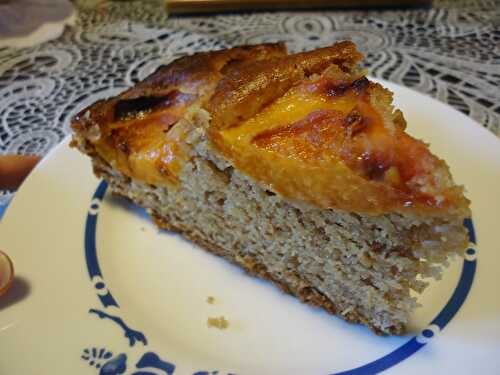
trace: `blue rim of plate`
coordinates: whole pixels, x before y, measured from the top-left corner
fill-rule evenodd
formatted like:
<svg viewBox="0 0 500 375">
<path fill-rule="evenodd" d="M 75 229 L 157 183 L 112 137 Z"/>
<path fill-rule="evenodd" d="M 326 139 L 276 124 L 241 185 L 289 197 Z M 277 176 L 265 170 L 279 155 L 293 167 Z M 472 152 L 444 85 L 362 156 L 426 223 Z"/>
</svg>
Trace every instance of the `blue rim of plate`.
<svg viewBox="0 0 500 375">
<path fill-rule="evenodd" d="M 331 375 L 373 375 L 388 369 L 405 360 L 417 352 L 433 339 L 437 334 L 441 332 L 457 313 L 465 301 L 472 286 L 477 266 L 476 236 L 472 220 L 469 218 L 464 220 L 464 225 L 468 229 L 469 237 L 469 246 L 464 255 L 464 259 L 460 277 L 454 291 L 446 304 L 438 314 L 420 334 L 413 337 L 390 353 L 364 365 L 351 369 L 330 374 Z M 92 198 L 86 220 L 84 241 L 85 257 L 89 276 L 103 308 L 115 307 L 119 309 L 119 305 L 106 286 L 98 261 L 96 241 L 96 234 L 97 220 L 100 206 L 108 186 L 107 182 L 103 180 L 99 184 Z M 147 346 L 146 337 L 141 332 L 130 329 L 121 318 L 107 314 L 106 312 L 91 308 L 90 313 L 94 313 L 101 318 L 108 318 L 120 326 L 129 340 L 129 345 L 133 347 L 138 341 Z M 156 353 L 147 351 L 137 364 L 138 368 L 144 358 L 153 360 L 153 368 L 158 369 L 154 363 L 168 363 L 170 367 L 163 365 L 162 370 L 165 374 L 172 375 L 175 370 L 175 365 L 166 361 L 162 361 Z M 216 370 L 206 371 L 205 370 L 194 372 L 193 375 L 202 375 L 221 374 Z M 121 356 L 123 363 L 124 353 L 114 358 L 110 358 L 110 362 L 115 361 L 112 365 L 116 367 L 117 358 Z M 88 361 L 91 356 L 86 348 L 82 358 Z M 122 366 L 123 372 L 112 372 L 109 374 L 121 374 L 126 371 Z M 145 374 L 140 371 L 131 375 Z M 101 370 L 105 368 L 106 363 L 101 367 Z"/>
</svg>

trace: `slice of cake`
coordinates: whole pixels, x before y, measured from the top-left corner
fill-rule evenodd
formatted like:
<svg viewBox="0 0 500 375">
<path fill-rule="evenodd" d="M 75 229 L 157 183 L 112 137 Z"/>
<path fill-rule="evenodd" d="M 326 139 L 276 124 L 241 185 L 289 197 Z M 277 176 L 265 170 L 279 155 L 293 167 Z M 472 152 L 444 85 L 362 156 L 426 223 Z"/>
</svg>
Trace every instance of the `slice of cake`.
<svg viewBox="0 0 500 375">
<path fill-rule="evenodd" d="M 350 41 L 309 52 L 288 55 L 283 44 L 250 46 L 186 56 L 158 69 L 154 74 L 119 96 L 98 102 L 81 112 L 73 121 L 74 134 L 72 144 L 91 157 L 95 173 L 108 181 L 112 191 L 131 199 L 148 210 L 157 225 L 180 233 L 207 250 L 237 264 L 251 274 L 270 280 L 285 291 L 312 305 L 320 306 L 348 321 L 365 324 L 378 333 L 402 333 L 412 310 L 418 305 L 410 291 L 421 292 L 427 285 L 425 278 L 438 278 L 449 257 L 464 250 L 468 240 L 462 222 L 470 213 L 462 187 L 455 185 L 444 161 L 431 154 L 426 144 L 406 134 L 403 114 L 392 107 L 392 94 L 380 85 L 369 81 L 357 64 L 362 57 Z"/>
</svg>

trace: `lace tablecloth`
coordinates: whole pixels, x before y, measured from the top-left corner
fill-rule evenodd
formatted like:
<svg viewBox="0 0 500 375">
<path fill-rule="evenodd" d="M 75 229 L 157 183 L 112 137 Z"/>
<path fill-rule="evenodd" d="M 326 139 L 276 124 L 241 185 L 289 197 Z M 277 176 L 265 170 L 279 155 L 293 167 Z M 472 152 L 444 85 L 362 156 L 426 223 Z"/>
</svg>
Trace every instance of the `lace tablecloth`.
<svg viewBox="0 0 500 375">
<path fill-rule="evenodd" d="M 148 75 L 158 67 L 183 54 L 241 44 L 286 41 L 291 51 L 305 50 L 331 44 L 336 40 L 352 39 L 367 58 L 365 63 L 371 75 L 395 82 L 427 94 L 460 110 L 494 133 L 500 136 L 500 1 L 436 1 L 431 9 L 387 11 L 349 11 L 287 12 L 169 18 L 159 2 L 111 2 L 89 7 L 88 0 L 80 0 L 81 11 L 76 26 L 67 29 L 60 38 L 32 48 L 16 49 L 0 48 L 0 153 L 26 153 L 45 154 L 68 134 L 70 118 L 81 108 L 100 98 L 116 94 Z"/>
</svg>

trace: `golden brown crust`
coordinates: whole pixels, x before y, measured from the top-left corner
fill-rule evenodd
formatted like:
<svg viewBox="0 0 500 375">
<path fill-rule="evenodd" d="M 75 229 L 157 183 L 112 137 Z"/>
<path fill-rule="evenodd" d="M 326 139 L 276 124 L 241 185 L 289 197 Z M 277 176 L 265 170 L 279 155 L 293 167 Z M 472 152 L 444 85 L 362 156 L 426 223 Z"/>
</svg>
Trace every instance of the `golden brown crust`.
<svg viewBox="0 0 500 375">
<path fill-rule="evenodd" d="M 190 157 L 191 147 L 185 140 L 195 127 L 208 125 L 193 122 L 187 114 L 205 107 L 211 117 L 206 135 L 212 147 L 240 171 L 289 200 L 306 203 L 323 208 L 334 208 L 373 215 L 395 212 L 421 214 L 467 216 L 469 201 L 463 195 L 463 188 L 455 186 L 445 163 L 431 153 L 426 145 L 405 133 L 405 122 L 401 112 L 392 108 L 392 94 L 377 84 L 369 82 L 356 66 L 362 56 L 351 42 L 342 42 L 329 47 L 288 56 L 283 44 L 250 46 L 183 57 L 160 69 L 142 82 L 115 98 L 98 102 L 77 115 L 72 125 L 74 130 L 90 142 L 105 161 L 124 174 L 150 184 L 176 186 L 183 166 Z"/>
<path fill-rule="evenodd" d="M 283 95 L 295 84 L 309 76 L 321 73 L 330 66 L 334 65 L 350 70 L 361 60 L 362 56 L 356 49 L 354 43 L 346 41 L 331 46 L 307 52 L 271 59 L 258 61 L 252 64 L 230 70 L 218 84 L 214 94 L 206 107 L 212 117 L 211 128 L 218 130 L 224 129 L 234 126 L 258 113 L 267 105 Z"/>
<path fill-rule="evenodd" d="M 392 94 L 377 84 L 371 83 L 365 78 L 350 77 L 341 72 L 328 71 L 316 78 L 302 81 L 250 119 L 230 128 L 210 131 L 209 135 L 214 147 L 238 169 L 288 199 L 307 203 L 323 208 L 334 208 L 375 215 L 391 212 L 411 212 L 419 214 L 464 215 L 468 213 L 468 201 L 464 198 L 462 189 L 454 184 L 445 163 L 430 152 L 427 145 L 405 133 L 405 123 L 401 113 L 392 109 Z"/>
<path fill-rule="evenodd" d="M 286 46 L 282 43 L 236 47 L 231 49 L 197 54 L 180 58 L 159 69 L 140 83 L 116 97 L 106 100 L 102 100 L 83 110 L 73 119 L 72 128 L 93 144 L 97 152 L 111 165 L 127 176 L 131 176 L 151 184 L 168 185 L 176 182 L 184 160 L 188 157 L 188 149 L 183 143 L 184 137 L 190 129 L 188 124 L 179 122 L 190 106 L 200 106 L 208 100 L 220 79 L 224 76 L 226 69 L 244 67 L 246 63 L 275 58 L 286 55 Z"/>
</svg>

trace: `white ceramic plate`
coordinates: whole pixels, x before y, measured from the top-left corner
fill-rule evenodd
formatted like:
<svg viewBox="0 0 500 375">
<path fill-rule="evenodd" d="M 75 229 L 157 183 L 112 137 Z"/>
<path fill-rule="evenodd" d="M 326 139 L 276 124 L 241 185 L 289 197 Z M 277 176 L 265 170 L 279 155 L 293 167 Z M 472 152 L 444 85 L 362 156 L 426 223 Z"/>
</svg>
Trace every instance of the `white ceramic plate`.
<svg viewBox="0 0 500 375">
<path fill-rule="evenodd" d="M 434 282 L 419 299 L 423 306 L 413 314 L 410 326 L 413 333 L 403 337 L 377 337 L 363 327 L 349 324 L 283 294 L 268 283 L 254 279 L 220 259 L 206 253 L 175 235 L 157 230 L 141 209 L 103 193 L 105 188 L 92 174 L 89 160 L 63 142 L 39 165 L 16 195 L 0 225 L 0 248 L 9 253 L 15 265 L 17 278 L 11 293 L 0 301 L 0 374 L 86 374 L 262 375 L 371 374 L 384 370 L 389 374 L 498 374 L 500 366 L 500 301 L 498 289 L 500 258 L 497 233 L 500 208 L 500 141 L 466 116 L 436 101 L 405 88 L 385 83 L 395 94 L 396 101 L 408 120 L 410 133 L 431 143 L 431 149 L 449 162 L 456 181 L 465 185 L 472 203 L 473 219 L 478 240 L 477 261 L 473 244 L 465 260 L 458 259 L 452 263 L 441 282 Z M 207 327 L 207 317 L 225 316 L 230 327 L 223 331 Z M 216 297 L 214 305 L 206 302 L 208 295 Z"/>
</svg>

